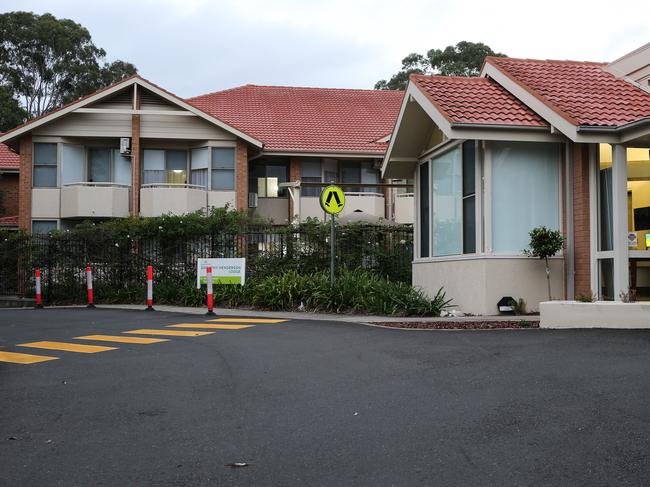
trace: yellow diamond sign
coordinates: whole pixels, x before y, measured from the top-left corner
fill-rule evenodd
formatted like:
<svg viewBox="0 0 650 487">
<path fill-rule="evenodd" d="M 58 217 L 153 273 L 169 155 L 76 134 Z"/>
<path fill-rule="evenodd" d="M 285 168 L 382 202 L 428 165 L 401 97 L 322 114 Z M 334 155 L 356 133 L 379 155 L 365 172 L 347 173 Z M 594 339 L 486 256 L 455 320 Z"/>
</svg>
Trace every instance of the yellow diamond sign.
<svg viewBox="0 0 650 487">
<path fill-rule="evenodd" d="M 331 214 L 337 214 L 341 212 L 345 205 L 345 196 L 343 191 L 339 186 L 331 185 L 324 188 L 320 197 L 320 205 L 325 212 Z"/>
</svg>

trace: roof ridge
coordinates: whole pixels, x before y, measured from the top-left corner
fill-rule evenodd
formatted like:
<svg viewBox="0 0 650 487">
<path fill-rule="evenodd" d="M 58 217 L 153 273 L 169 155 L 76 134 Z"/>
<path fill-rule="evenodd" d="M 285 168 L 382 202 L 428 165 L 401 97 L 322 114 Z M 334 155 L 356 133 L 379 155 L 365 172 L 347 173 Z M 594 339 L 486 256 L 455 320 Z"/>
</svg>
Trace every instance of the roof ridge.
<svg viewBox="0 0 650 487">
<path fill-rule="evenodd" d="M 526 58 L 505 57 L 497 56 L 486 56 L 485 60 L 508 60 L 513 61 L 532 62 L 549 63 L 572 64 L 582 64 L 600 66 L 605 66 L 610 63 L 605 62 L 589 61 L 568 60 L 550 59 Z"/>
<path fill-rule="evenodd" d="M 367 93 L 388 92 L 404 94 L 404 90 L 383 90 L 360 88 L 339 88 L 325 87 L 303 86 L 275 85 L 264 85 L 252 84 L 248 84 L 242 85 L 235 87 L 216 91 L 188 98 L 188 100 L 225 93 L 239 89 L 248 88 L 266 88 L 281 89 L 302 90 L 348 92 L 360 92 Z"/>
<path fill-rule="evenodd" d="M 431 74 L 433 75 L 411 73 L 409 77 L 412 78 L 424 78 L 429 79 L 433 78 L 440 79 L 450 79 L 467 80 L 478 81 L 486 79 L 480 76 L 466 76 L 456 75 L 448 76 L 450 75 Z"/>
</svg>

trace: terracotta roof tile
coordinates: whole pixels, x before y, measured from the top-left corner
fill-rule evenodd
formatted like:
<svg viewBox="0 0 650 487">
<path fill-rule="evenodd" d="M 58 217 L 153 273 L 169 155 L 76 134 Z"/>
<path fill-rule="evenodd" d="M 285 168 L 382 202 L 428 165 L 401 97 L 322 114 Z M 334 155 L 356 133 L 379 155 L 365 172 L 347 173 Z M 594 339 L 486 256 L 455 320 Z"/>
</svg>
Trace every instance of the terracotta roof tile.
<svg viewBox="0 0 650 487">
<path fill-rule="evenodd" d="M 19 155 L 12 151 L 9 147 L 4 144 L 0 144 L 0 170 L 5 169 L 18 170 L 20 162 Z"/>
<path fill-rule="evenodd" d="M 515 126 L 539 127 L 547 126 L 543 119 L 495 82 L 487 78 L 411 75 L 411 80 L 436 106 L 450 123 L 502 125 Z"/>
<path fill-rule="evenodd" d="M 187 99 L 189 103 L 262 141 L 268 151 L 369 153 L 384 154 L 388 144 L 375 142 L 392 132 L 401 104 L 403 92 L 391 91 L 246 85 L 236 88 Z"/>
<path fill-rule="evenodd" d="M 605 64 L 601 63 L 568 61 L 539 60 L 488 57 L 485 62 L 494 66 L 503 73 L 575 125 L 594 126 L 618 126 L 650 116 L 650 95 L 637 87 L 603 70 Z"/>
</svg>

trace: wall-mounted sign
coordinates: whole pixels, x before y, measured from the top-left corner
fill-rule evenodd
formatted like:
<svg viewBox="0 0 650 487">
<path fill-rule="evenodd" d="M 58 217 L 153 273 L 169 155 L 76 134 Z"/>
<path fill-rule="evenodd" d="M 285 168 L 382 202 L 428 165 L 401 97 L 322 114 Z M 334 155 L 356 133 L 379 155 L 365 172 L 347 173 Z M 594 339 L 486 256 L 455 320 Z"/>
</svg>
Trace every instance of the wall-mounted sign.
<svg viewBox="0 0 650 487">
<path fill-rule="evenodd" d="M 631 248 L 637 248 L 638 244 L 637 233 L 635 232 L 628 232 L 628 247 Z"/>
<path fill-rule="evenodd" d="M 197 260 L 197 288 L 199 288 L 207 283 L 206 270 L 208 266 L 212 267 L 213 284 L 230 284 L 245 285 L 245 278 L 246 258 L 201 258 Z"/>
<path fill-rule="evenodd" d="M 339 186 L 331 185 L 323 189 L 320 198 L 320 205 L 325 212 L 329 214 L 337 214 L 341 212 L 345 205 L 345 196 L 343 191 Z"/>
</svg>

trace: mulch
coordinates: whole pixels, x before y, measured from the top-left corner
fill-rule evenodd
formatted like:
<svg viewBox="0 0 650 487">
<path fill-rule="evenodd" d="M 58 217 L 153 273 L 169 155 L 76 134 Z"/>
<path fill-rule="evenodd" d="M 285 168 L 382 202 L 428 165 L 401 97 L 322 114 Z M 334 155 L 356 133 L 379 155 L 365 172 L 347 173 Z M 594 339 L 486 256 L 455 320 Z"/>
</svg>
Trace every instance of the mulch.
<svg viewBox="0 0 650 487">
<path fill-rule="evenodd" d="M 501 321 L 437 321 L 415 322 L 371 322 L 373 324 L 391 328 L 428 329 L 509 329 L 514 328 L 518 329 L 535 328 L 539 328 L 539 321 L 535 320 L 505 320 Z"/>
</svg>

